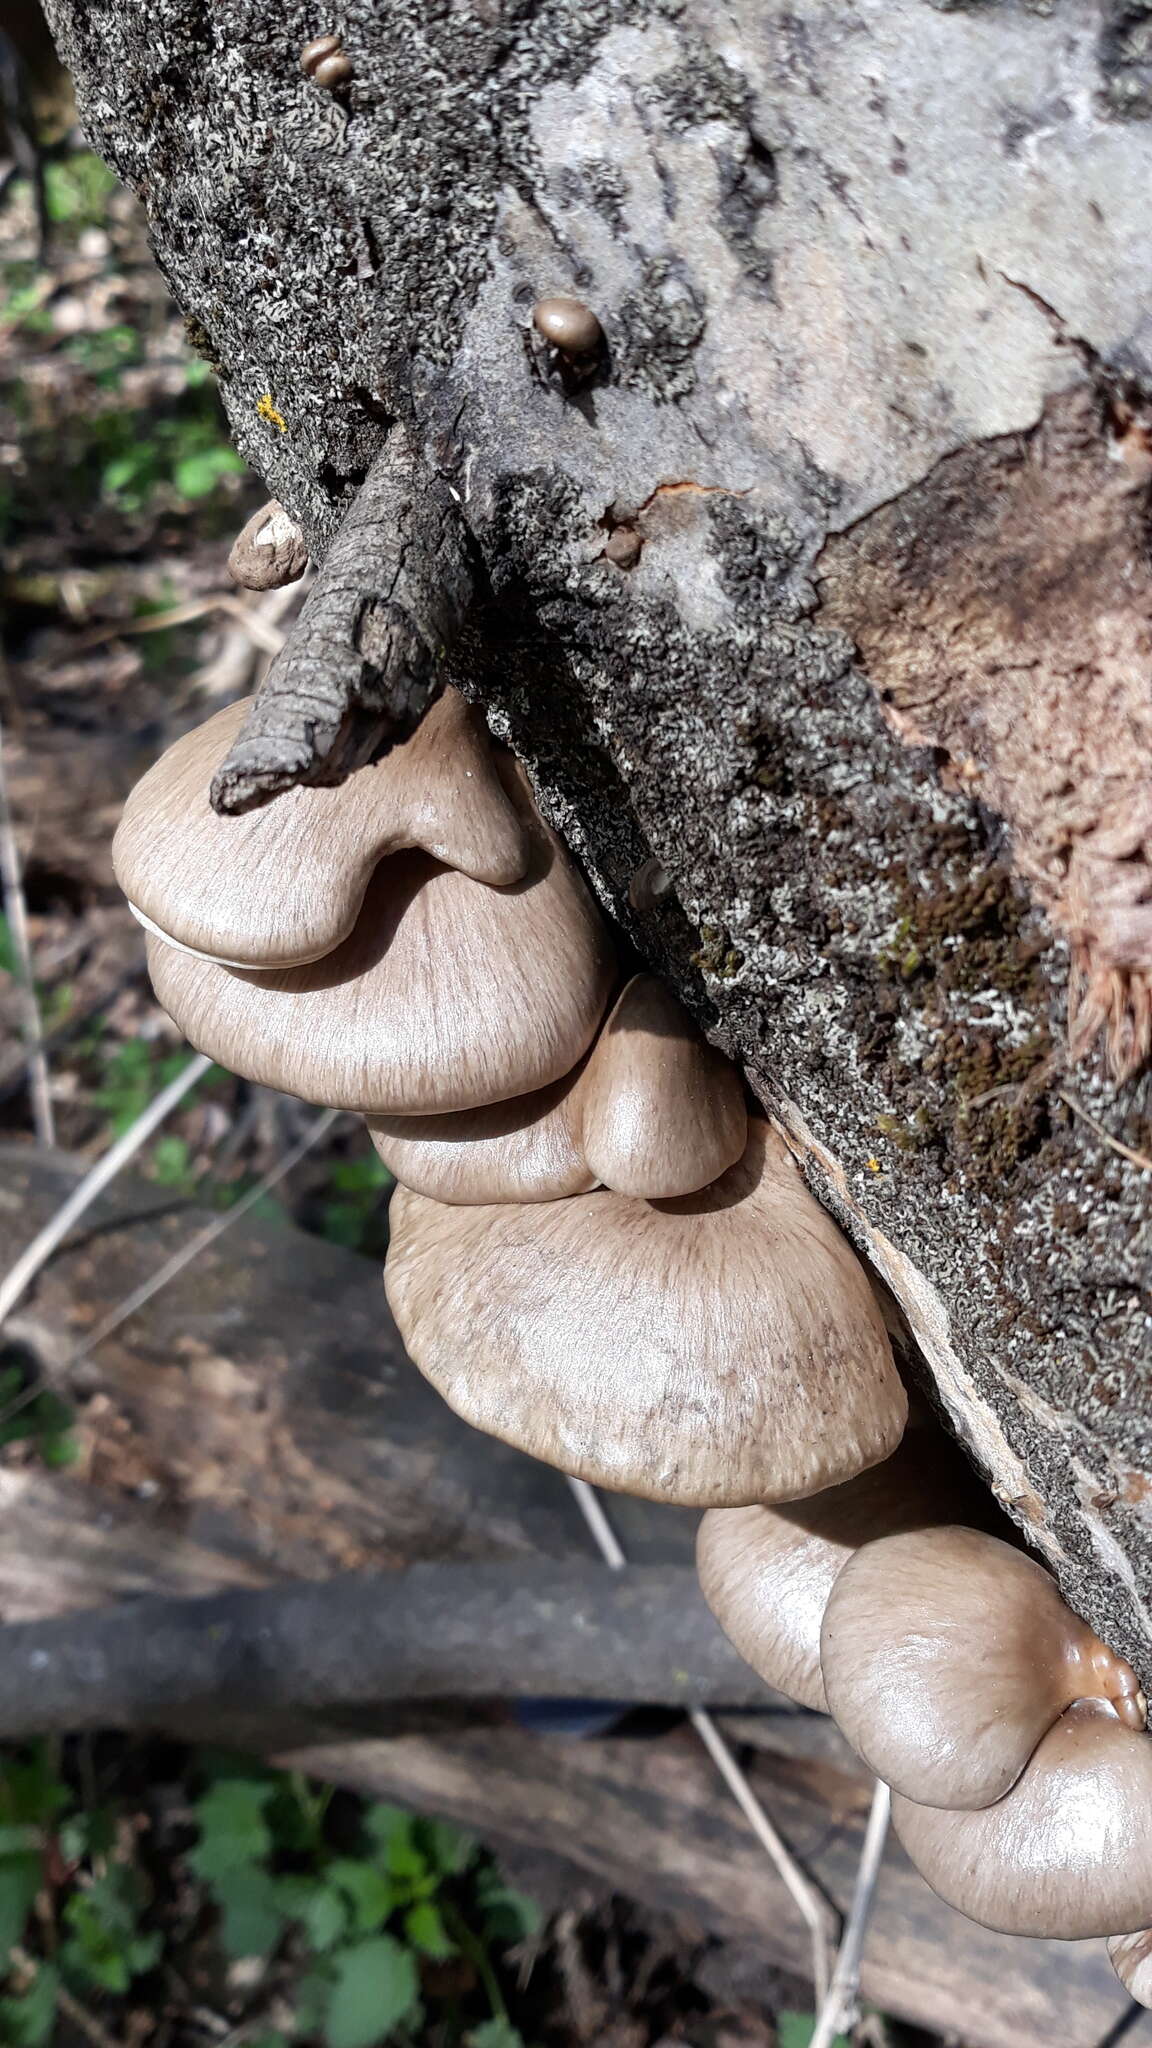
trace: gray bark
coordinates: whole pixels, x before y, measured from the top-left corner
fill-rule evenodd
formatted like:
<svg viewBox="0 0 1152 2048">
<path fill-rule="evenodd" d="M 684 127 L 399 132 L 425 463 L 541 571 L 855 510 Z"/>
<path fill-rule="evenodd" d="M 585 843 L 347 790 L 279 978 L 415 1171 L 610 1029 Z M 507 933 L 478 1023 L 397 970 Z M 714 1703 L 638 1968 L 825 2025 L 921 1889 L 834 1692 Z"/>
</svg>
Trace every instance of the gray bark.
<svg viewBox="0 0 1152 2048">
<path fill-rule="evenodd" d="M 901 1300 L 931 1388 L 969 1450 L 1083 1612 L 1152 1679 L 1152 1442 L 1146 1336 L 1152 1098 L 1147 1072 L 1152 876 L 1146 554 L 1152 138 L 1145 7 L 1091 0 L 803 0 L 790 6 L 743 0 L 338 0 L 322 21 L 300 0 L 52 0 L 91 136 L 149 207 L 157 255 L 220 382 L 238 445 L 323 556 L 394 419 L 459 502 L 478 565 L 478 588 L 452 672 L 517 749 L 611 911 L 749 1075 L 806 1160 L 814 1183 Z M 546 291 L 572 291 L 596 309 L 608 341 L 601 373 L 575 390 L 543 372 L 527 336 L 531 303 Z M 321 27 L 340 31 L 355 74 L 337 99 L 299 73 L 298 50 Z M 629 903 L 629 880 L 656 856 L 675 887 L 648 910 Z M 908 590 L 932 676 L 908 678 L 900 614 Z M 991 593 L 966 567 L 980 550 L 1000 571 Z M 1078 1063 L 1066 1051 L 1070 976 Z"/>
</svg>

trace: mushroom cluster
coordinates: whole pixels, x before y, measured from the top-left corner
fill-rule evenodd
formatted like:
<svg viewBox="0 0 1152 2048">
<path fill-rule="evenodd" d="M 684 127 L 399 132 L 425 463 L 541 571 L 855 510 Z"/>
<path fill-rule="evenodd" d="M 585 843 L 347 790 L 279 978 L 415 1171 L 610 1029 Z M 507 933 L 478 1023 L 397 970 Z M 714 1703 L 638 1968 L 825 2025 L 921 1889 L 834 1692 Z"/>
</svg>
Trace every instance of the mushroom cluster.
<svg viewBox="0 0 1152 2048">
<path fill-rule="evenodd" d="M 159 1000 L 194 1045 L 250 1079 L 366 1117 L 374 1145 L 398 1179 L 385 1284 L 413 1361 L 466 1419 L 571 1473 L 658 1500 L 710 1506 L 797 1498 L 845 1480 L 892 1453 L 905 1427 L 906 1398 L 870 1282 L 847 1242 L 810 1193 L 778 1133 L 748 1110 L 742 1076 L 702 1036 L 671 992 L 649 973 L 624 975 L 612 939 L 571 859 L 537 814 L 522 769 L 493 745 L 476 713 L 449 688 L 410 738 L 336 788 L 294 789 L 260 809 L 222 817 L 210 806 L 210 783 L 248 708 L 234 704 L 171 748 L 131 794 L 113 849 L 119 881 L 148 933 L 149 966 Z"/>
<path fill-rule="evenodd" d="M 850 1245 L 811 1194 L 779 1133 L 749 1106 L 742 1078 L 651 973 L 629 973 L 573 861 L 537 812 L 522 768 L 493 744 L 475 710 L 448 688 L 410 738 L 333 788 L 292 789 L 260 809 L 219 816 L 208 792 L 248 708 L 235 704 L 174 745 L 131 794 L 113 849 L 118 878 L 143 925 L 157 997 L 193 1044 L 249 1079 L 365 1116 L 374 1147 L 397 1178 L 385 1286 L 410 1357 L 463 1418 L 571 1474 L 652 1500 L 705 1507 L 698 1554 L 704 1592 L 736 1646 L 769 1683 L 811 1708 L 831 1711 L 867 1763 L 894 1788 L 897 1831 L 930 1884 L 972 1916 L 1004 1931 L 1112 1935 L 1117 1968 L 1135 1988 L 1152 1979 L 1152 1751 L 1135 1674 L 1066 1607 L 1049 1575 L 994 1528 L 960 1465 L 944 1474 L 913 1427 L 877 1297 Z"/>
<path fill-rule="evenodd" d="M 1144 1732 L 1145 1704 L 1134 1671 L 1067 1607 L 1049 1573 L 990 1525 L 990 1509 L 960 1472 L 926 1452 L 913 1429 L 892 1459 L 800 1505 L 712 1511 L 703 1518 L 698 1541 L 699 1572 L 706 1597 L 736 1648 L 770 1685 L 806 1706 L 829 1712 L 869 1767 L 894 1789 L 893 1824 L 909 1856 L 936 1892 L 968 1916 L 1001 1932 L 1063 1938 L 1107 1935 L 1117 1969 L 1137 1997 L 1152 1994 L 1147 1927 L 1152 1915 L 1152 1742 Z"/>
</svg>

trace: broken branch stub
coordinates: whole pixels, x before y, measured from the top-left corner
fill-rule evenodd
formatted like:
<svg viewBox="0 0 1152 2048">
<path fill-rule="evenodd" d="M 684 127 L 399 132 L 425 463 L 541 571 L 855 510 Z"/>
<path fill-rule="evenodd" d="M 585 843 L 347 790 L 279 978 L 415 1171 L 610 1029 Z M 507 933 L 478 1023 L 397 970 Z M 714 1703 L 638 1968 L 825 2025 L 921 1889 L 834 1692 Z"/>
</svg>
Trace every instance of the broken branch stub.
<svg viewBox="0 0 1152 2048">
<path fill-rule="evenodd" d="M 413 729 L 443 685 L 443 658 L 458 634 L 473 588 L 462 515 L 447 486 L 426 471 L 406 429 L 394 427 L 332 542 L 292 634 L 271 667 L 240 734 L 214 778 L 211 790 L 212 807 L 223 814 L 244 811 L 296 785 L 332 785 Z"/>
</svg>

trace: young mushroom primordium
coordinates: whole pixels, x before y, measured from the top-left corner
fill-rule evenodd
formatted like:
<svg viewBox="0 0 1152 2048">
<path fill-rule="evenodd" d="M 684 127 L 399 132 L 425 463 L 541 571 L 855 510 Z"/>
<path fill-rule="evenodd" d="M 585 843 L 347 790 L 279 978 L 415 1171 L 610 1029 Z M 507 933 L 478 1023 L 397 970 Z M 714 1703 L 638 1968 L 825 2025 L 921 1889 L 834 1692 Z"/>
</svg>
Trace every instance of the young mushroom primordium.
<svg viewBox="0 0 1152 2048">
<path fill-rule="evenodd" d="M 240 587 L 262 592 L 292 584 L 303 575 L 308 563 L 308 548 L 302 532 L 278 501 L 272 499 L 249 518 L 234 542 L 228 558 L 229 573 Z"/>
<path fill-rule="evenodd" d="M 977 1529 L 948 1525 L 904 1531 L 867 1543 L 843 1566 L 832 1589 L 822 1623 L 820 1656 L 829 1709 L 850 1742 L 875 1774 L 912 1801 L 947 1808 L 980 1808 L 998 1801 L 1016 1782 L 1045 1733 L 1073 1702 L 1093 1697 L 1109 1703 L 1125 1726 L 1142 1729 L 1145 1709 L 1136 1675 L 1064 1602 L 1051 1575 L 1022 1552 Z"/>
<path fill-rule="evenodd" d="M 113 842 L 116 878 L 141 922 L 170 944 L 229 965 L 265 969 L 302 965 L 330 954 L 353 929 L 373 871 L 384 855 L 417 847 L 437 861 L 490 886 L 509 886 L 524 877 L 531 857 L 531 827 L 503 784 L 479 717 L 454 690 L 448 689 L 431 708 L 414 734 L 337 787 L 289 789 L 266 806 L 222 817 L 208 801 L 212 777 L 245 722 L 251 700 L 233 703 L 171 746 L 132 790 Z"/>
<path fill-rule="evenodd" d="M 908 1406 L 869 1281 L 846 1240 L 809 1193 L 783 1142 L 765 1122 L 752 1119 L 742 1160 L 698 1194 L 656 1202 L 605 1190 L 527 1206 L 449 1206 L 400 1188 L 394 1199 L 386 1278 L 389 1300 L 410 1356 L 464 1419 L 571 1474 L 649 1499 L 708 1506 L 797 1497 L 825 1487 L 887 1456 L 901 1437 Z"/>
<path fill-rule="evenodd" d="M 624 988 L 582 1067 L 553 1087 L 526 1098 L 448 1116 L 374 1118 L 368 1123 L 377 1152 L 404 1186 L 440 1202 L 468 1205 L 546 1201 L 589 1192 L 599 1183 L 618 1192 L 653 1199 L 688 1194 L 719 1178 L 743 1153 L 748 1132 L 743 1087 L 737 1069 L 705 1041 L 671 991 L 653 975 L 637 975 Z"/>
<path fill-rule="evenodd" d="M 612 942 L 582 880 L 559 842 L 533 811 L 521 770 L 509 761 L 497 765 L 528 849 L 527 871 L 510 887 L 486 885 L 420 851 L 397 852 L 376 863 L 350 934 L 319 960 L 277 969 L 237 967 L 182 950 L 153 933 L 146 943 L 156 997 L 192 1044 L 250 1080 L 336 1108 L 415 1116 L 472 1107 L 545 1087 L 571 1070 L 588 1048 L 603 1015 L 616 971 Z M 261 875 L 252 923 L 267 923 L 267 896 L 276 897 L 275 870 Z M 320 792 L 301 792 L 310 807 Z"/>
</svg>

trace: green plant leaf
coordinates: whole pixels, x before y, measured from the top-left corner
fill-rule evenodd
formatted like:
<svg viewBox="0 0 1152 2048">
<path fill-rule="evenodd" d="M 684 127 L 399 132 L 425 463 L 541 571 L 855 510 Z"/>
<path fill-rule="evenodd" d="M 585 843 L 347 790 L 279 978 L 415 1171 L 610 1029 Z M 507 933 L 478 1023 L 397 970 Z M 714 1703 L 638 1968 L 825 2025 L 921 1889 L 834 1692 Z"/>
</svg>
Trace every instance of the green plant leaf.
<svg viewBox="0 0 1152 2048">
<path fill-rule="evenodd" d="M 782 2011 L 776 2015 L 777 2040 L 778 2048 L 808 2048 L 816 2023 L 816 2014 L 793 2011 Z M 836 2035 L 831 2048 L 850 2048 L 850 2043 L 844 2035 Z"/>
<path fill-rule="evenodd" d="M 47 1825 L 69 1802 L 69 1793 L 57 1776 L 50 1760 L 47 1744 L 41 1742 L 30 1745 L 23 1755 L 7 1755 L 0 1764 L 0 1825 Z"/>
<path fill-rule="evenodd" d="M 311 1948 L 319 1954 L 332 1948 L 349 1930 L 349 1906 L 342 1892 L 331 1879 L 330 1871 L 323 1879 L 305 1874 L 285 1876 L 274 1881 L 276 1903 L 285 1917 L 299 1924 Z"/>
<path fill-rule="evenodd" d="M 418 1824 L 418 1837 L 430 1861 L 437 1870 L 446 1875 L 460 1874 L 474 1860 L 478 1847 L 477 1838 L 441 1820 L 421 1818 Z"/>
<path fill-rule="evenodd" d="M 541 1911 L 532 1899 L 504 1884 L 497 1869 L 488 1867 L 477 1874 L 476 1885 L 477 1900 L 487 1938 L 507 1944 L 521 1940 L 537 1932 L 542 1922 Z"/>
<path fill-rule="evenodd" d="M 465 2037 L 467 2048 L 524 2048 L 523 2036 L 507 2019 L 495 2017 L 468 2031 Z"/>
<path fill-rule="evenodd" d="M 42 1880 L 42 1864 L 40 1854 L 31 1849 L 5 1855 L 0 1861 L 0 1976 L 2 1976 L 10 1950 L 22 1938 L 26 1922 Z"/>
<path fill-rule="evenodd" d="M 54 2030 L 57 1992 L 59 1980 L 57 1971 L 49 1964 L 40 1964 L 33 1982 L 23 1994 L 0 1998 L 0 2039 L 7 2048 L 47 2048 Z"/>
<path fill-rule="evenodd" d="M 405 1938 L 411 1946 L 434 1960 L 443 1960 L 457 1953 L 457 1947 L 448 1934 L 436 1904 L 430 1900 L 416 1904 L 406 1914 L 403 1922 Z"/>
<path fill-rule="evenodd" d="M 220 1940 L 227 1954 L 234 1959 L 267 1955 L 280 1939 L 285 1925 L 285 1915 L 278 1900 L 277 1883 L 261 1866 L 241 1865 L 222 1873 L 211 1883 L 211 1892 L 221 1911 Z"/>
<path fill-rule="evenodd" d="M 276 1790 L 275 1780 L 236 1777 L 217 1780 L 196 1804 L 195 1812 L 202 1839 L 188 1854 L 188 1864 L 203 1881 L 213 1883 L 242 1866 L 256 1864 L 269 1854 L 274 1843 L 265 1812 Z"/>
<path fill-rule="evenodd" d="M 337 1886 L 348 1903 L 354 1933 L 366 1934 L 381 1926 L 392 1910 L 395 1902 L 394 1890 L 388 1878 L 374 1865 L 365 1859 L 333 1859 L 327 1870 L 328 1880 Z"/>
<path fill-rule="evenodd" d="M 402 2021 L 415 2021 L 420 2008 L 416 1967 L 411 1953 L 388 1935 L 376 1935 L 338 1951 L 333 1960 L 333 1976 L 325 2014 L 326 2048 L 374 2048 Z"/>
<path fill-rule="evenodd" d="M 224 475 L 242 473 L 245 466 L 242 460 L 230 446 L 223 443 L 189 453 L 176 461 L 173 473 L 173 484 L 180 497 L 194 501 L 210 495 Z"/>
</svg>

